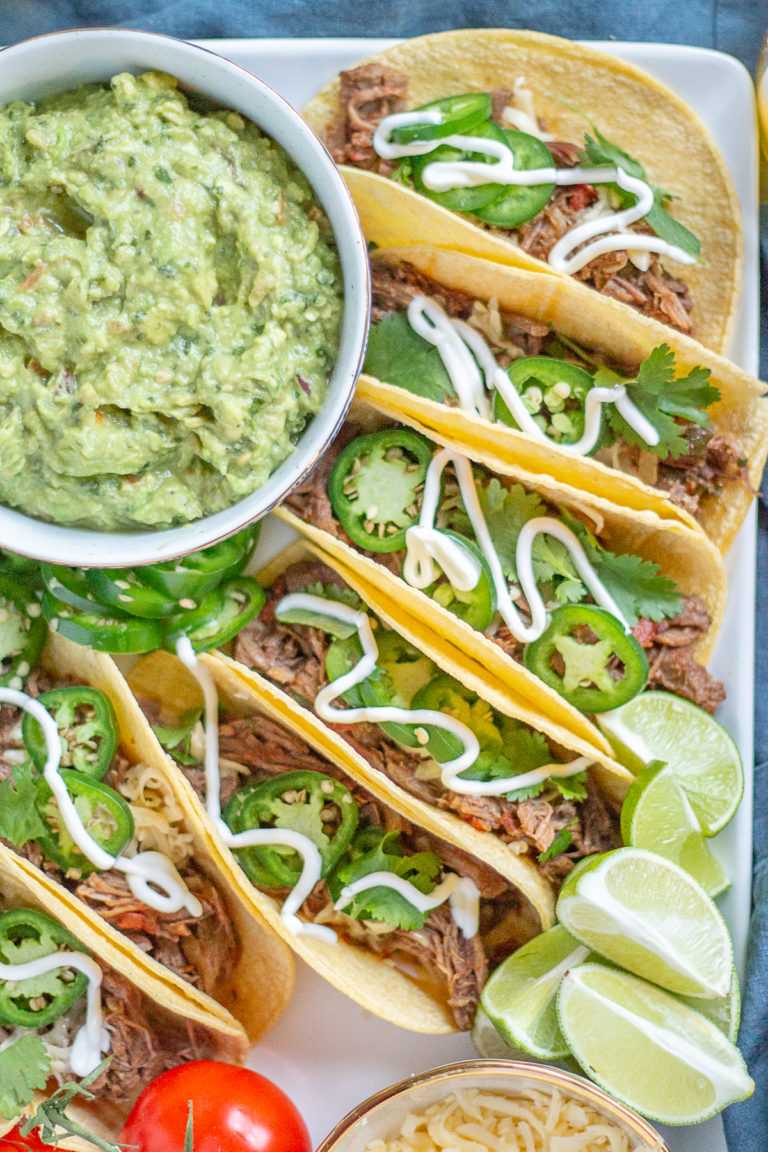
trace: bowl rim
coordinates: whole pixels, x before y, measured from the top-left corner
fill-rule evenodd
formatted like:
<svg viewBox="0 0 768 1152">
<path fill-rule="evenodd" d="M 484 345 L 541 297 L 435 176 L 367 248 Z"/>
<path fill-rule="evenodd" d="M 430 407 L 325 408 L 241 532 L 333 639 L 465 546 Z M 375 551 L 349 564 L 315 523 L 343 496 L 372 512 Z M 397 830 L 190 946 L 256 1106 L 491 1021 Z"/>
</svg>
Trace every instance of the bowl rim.
<svg viewBox="0 0 768 1152">
<path fill-rule="evenodd" d="M 333 200 L 345 227 L 331 227 L 343 268 L 343 309 L 338 351 L 348 356 L 337 381 L 338 353 L 329 382 L 329 389 L 320 411 L 307 422 L 292 450 L 258 489 L 222 510 L 170 528 L 108 531 L 65 525 L 35 517 L 0 503 L 0 546 L 39 561 L 82 567 L 132 567 L 172 560 L 215 544 L 267 515 L 303 481 L 339 431 L 354 397 L 355 385 L 363 367 L 370 324 L 370 310 L 361 303 L 370 299 L 370 273 L 366 244 L 353 198 L 327 148 L 292 105 L 266 81 L 206 45 L 163 33 L 104 25 L 68 28 L 33 36 L 0 48 L 0 67 L 9 53 L 21 54 L 51 41 L 88 42 L 105 38 L 131 41 L 138 47 L 167 41 L 191 58 L 204 54 L 222 74 L 236 75 L 277 109 L 303 150 L 309 149 L 327 184 L 322 196 L 306 172 L 303 162 L 290 155 L 312 187 L 314 195 L 328 214 L 327 201 Z M 295 453 L 331 398 L 324 436 L 297 471 L 294 461 Z M 266 501 L 258 496 L 283 467 L 290 473 Z M 244 111 L 236 102 L 216 101 L 222 107 L 230 107 L 261 127 L 254 115 Z M 132 72 L 156 66 L 135 61 Z M 353 315 L 345 338 L 345 316 L 349 310 Z M 196 89 L 192 82 L 181 79 L 182 89 Z M 56 90 L 65 91 L 74 85 L 65 84 Z M 196 90 L 206 95 L 204 84 Z"/>
<path fill-rule="evenodd" d="M 634 1135 L 646 1140 L 647 1152 L 671 1152 L 665 1141 L 649 1122 L 586 1078 L 551 1066 L 514 1060 L 477 1058 L 452 1063 L 410 1075 L 394 1084 L 379 1090 L 348 1112 L 319 1144 L 315 1152 L 333 1152 L 341 1138 L 359 1122 L 392 1098 L 407 1094 L 411 1089 L 443 1080 L 447 1082 L 471 1074 L 499 1074 L 540 1081 L 543 1087 L 557 1087 L 601 1109 L 626 1125 Z"/>
</svg>

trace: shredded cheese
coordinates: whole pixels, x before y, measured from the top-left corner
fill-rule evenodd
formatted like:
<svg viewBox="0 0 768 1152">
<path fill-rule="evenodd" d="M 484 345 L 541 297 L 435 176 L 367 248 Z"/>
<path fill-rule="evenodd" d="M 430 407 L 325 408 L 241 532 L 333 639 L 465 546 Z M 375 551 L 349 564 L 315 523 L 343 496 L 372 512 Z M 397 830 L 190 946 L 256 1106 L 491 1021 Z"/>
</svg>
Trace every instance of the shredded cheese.
<svg viewBox="0 0 768 1152">
<path fill-rule="evenodd" d="M 76 1004 L 71 1009 L 45 1029 L 37 1029 L 37 1034 L 42 1041 L 50 1061 L 49 1075 L 62 1084 L 66 1078 L 71 1077 L 72 1070 L 71 1065 L 72 1048 L 75 1037 L 85 1020 L 85 1010 L 83 1004 Z M 14 1027 L 0 1028 L 0 1051 L 12 1045 L 19 1039 L 30 1033 L 30 1029 L 22 1026 Z"/>
<path fill-rule="evenodd" d="M 505 337 L 498 300 L 494 297 L 486 303 L 476 300 L 473 305 L 472 312 L 468 319 L 468 324 L 482 335 L 495 348 L 506 354 L 510 361 L 524 357 L 525 353 L 516 343 Z"/>
<path fill-rule="evenodd" d="M 135 825 L 134 843 L 140 851 L 156 851 L 165 853 L 177 867 L 189 859 L 193 851 L 193 838 L 191 833 L 185 830 L 185 814 L 165 782 L 155 769 L 145 764 L 135 764 L 126 769 L 121 776 L 119 790 L 131 809 Z"/>
<path fill-rule="evenodd" d="M 661 1141 L 654 1145 L 641 1144 L 620 1125 L 594 1107 L 560 1092 L 532 1089 L 513 1095 L 475 1089 L 464 1089 L 456 1092 L 418 1112 L 410 1112 L 403 1120 L 397 1133 L 387 1139 L 375 1139 L 366 1145 L 365 1152 L 661 1152 Z"/>
</svg>

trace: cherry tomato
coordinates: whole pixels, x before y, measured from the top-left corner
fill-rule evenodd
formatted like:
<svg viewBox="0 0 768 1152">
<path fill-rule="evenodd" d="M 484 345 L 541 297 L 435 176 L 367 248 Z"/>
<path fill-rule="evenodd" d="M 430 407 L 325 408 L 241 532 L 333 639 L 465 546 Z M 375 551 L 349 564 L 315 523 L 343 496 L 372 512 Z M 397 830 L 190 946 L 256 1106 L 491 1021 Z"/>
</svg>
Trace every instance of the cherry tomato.
<svg viewBox="0 0 768 1152">
<path fill-rule="evenodd" d="M 305 1124 L 293 1103 L 273 1082 L 253 1071 L 217 1061 L 198 1061 L 181 1065 L 162 1074 L 144 1089 L 130 1113 L 120 1137 L 120 1144 L 135 1146 L 138 1152 L 184 1152 L 185 1137 L 191 1101 L 193 1122 L 192 1143 L 194 1152 L 311 1152 L 310 1138 Z"/>
<path fill-rule="evenodd" d="M 18 1123 L 0 1138 L 0 1152 L 51 1152 L 51 1145 L 43 1143 L 39 1136 L 38 1131 L 34 1129 L 28 1136 L 22 1136 L 20 1132 L 23 1123 Z"/>
</svg>

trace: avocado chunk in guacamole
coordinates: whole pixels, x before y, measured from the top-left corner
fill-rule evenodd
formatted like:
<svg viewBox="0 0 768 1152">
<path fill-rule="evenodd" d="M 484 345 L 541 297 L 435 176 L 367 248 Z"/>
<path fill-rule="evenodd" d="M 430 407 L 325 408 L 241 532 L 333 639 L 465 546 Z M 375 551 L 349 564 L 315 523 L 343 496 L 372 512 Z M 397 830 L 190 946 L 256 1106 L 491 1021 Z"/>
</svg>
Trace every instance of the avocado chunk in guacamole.
<svg viewBox="0 0 768 1152">
<path fill-rule="evenodd" d="M 295 440 L 324 400 L 339 341 L 342 301 L 341 267 L 327 220 L 303 175 L 278 145 L 234 111 L 194 111 L 169 75 L 116 75 L 109 85 L 89 85 L 30 104 L 15 101 L 0 110 L 0 502 L 49 521 L 106 530 L 169 527 L 217 512 L 259 488 L 291 451 Z"/>
</svg>

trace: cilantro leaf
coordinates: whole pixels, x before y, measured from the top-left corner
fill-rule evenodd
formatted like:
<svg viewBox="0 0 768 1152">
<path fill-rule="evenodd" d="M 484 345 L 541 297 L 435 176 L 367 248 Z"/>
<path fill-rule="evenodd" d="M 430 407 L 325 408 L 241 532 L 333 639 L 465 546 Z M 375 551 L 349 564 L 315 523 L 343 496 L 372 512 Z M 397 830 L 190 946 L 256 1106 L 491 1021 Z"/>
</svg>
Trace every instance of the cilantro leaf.
<svg viewBox="0 0 768 1152">
<path fill-rule="evenodd" d="M 631 400 L 659 434 L 659 442 L 655 445 L 648 444 L 623 417 L 614 405 L 609 405 L 604 411 L 611 430 L 617 438 L 644 451 L 653 453 L 663 460 L 670 456 L 674 458 L 684 455 L 687 445 L 683 430 L 673 417 L 661 411 L 656 397 L 632 388 L 628 390 Z"/>
<path fill-rule="evenodd" d="M 461 773 L 461 779 L 487 781 L 522 775 L 552 762 L 552 755 L 544 735 L 531 729 L 525 723 L 493 711 L 493 718 L 501 735 L 503 752 L 499 753 L 489 748 L 481 753 L 473 766 Z M 552 784 L 559 783 L 552 779 L 506 793 L 507 800 L 514 801 L 529 799 L 539 795 Z"/>
<path fill-rule="evenodd" d="M 516 568 L 515 555 L 518 537 L 523 525 L 532 518 L 545 514 L 545 506 L 540 496 L 534 492 L 529 492 L 520 484 L 505 486 L 495 477 L 486 482 L 479 479 L 476 483 L 478 497 L 492 541 L 497 552 L 505 576 L 513 582 L 516 578 Z M 447 527 L 474 539 L 474 533 L 464 507 L 451 511 Z"/>
<path fill-rule="evenodd" d="M 570 777 L 561 777 L 551 782 L 557 784 L 557 790 L 564 799 L 571 799 L 577 801 L 583 801 L 587 799 L 587 772 L 581 772 Z"/>
<path fill-rule="evenodd" d="M 378 871 L 387 871 L 408 881 L 421 892 L 428 894 L 435 889 L 441 869 L 441 862 L 433 852 L 426 851 L 407 856 L 399 842 L 398 833 L 371 827 L 359 831 L 349 849 L 349 854 L 337 867 L 328 882 L 333 898 L 337 900 L 343 887 L 362 877 Z M 346 914 L 358 919 L 379 921 L 408 930 L 422 929 L 428 913 L 421 912 L 396 890 L 383 886 L 378 886 L 358 894 L 343 910 Z"/>
<path fill-rule="evenodd" d="M 701 245 L 699 240 L 687 227 L 670 215 L 666 208 L 665 203 L 671 197 L 658 188 L 652 185 L 654 196 L 654 203 L 644 219 L 657 235 L 668 243 L 678 247 L 688 254 L 697 258 L 701 255 Z"/>
<path fill-rule="evenodd" d="M 666 202 L 673 198 L 669 193 L 647 181 L 653 192 L 653 205 L 644 218 L 646 222 L 661 239 L 680 248 L 689 255 L 699 258 L 701 248 L 700 241 L 691 231 L 670 215 L 666 209 Z M 639 179 L 648 180 L 643 165 L 618 146 L 607 140 L 595 126 L 591 125 L 595 137 L 585 134 L 584 148 L 579 157 L 580 161 L 596 166 L 620 167 L 629 175 Z M 623 208 L 637 201 L 636 197 L 616 184 L 609 184 L 610 188 L 619 196 Z"/>
<path fill-rule="evenodd" d="M 640 617 L 658 622 L 665 618 L 674 616 L 682 609 L 683 599 L 673 579 L 661 573 L 659 565 L 629 553 L 615 554 L 604 548 L 582 522 L 565 509 L 561 509 L 561 518 L 576 534 L 597 574 L 632 627 Z"/>
<path fill-rule="evenodd" d="M 339 639 L 346 639 L 356 633 L 354 625 L 335 619 L 318 610 L 296 608 L 286 612 L 276 612 L 277 620 L 302 626 L 315 627 Z M 303 594 L 316 596 L 322 599 L 346 605 L 358 610 L 362 604 L 359 597 L 351 588 L 343 587 L 330 583 L 315 582 L 302 589 Z"/>
<path fill-rule="evenodd" d="M 593 166 L 621 167 L 628 175 L 641 179 L 645 179 L 645 170 L 641 163 L 633 158 L 626 152 L 618 146 L 609 141 L 593 124 L 594 138 L 585 133 L 584 146 L 584 151 L 579 157 L 580 162 L 586 162 Z"/>
<path fill-rule="evenodd" d="M 613 405 L 608 407 L 607 415 L 612 431 L 626 442 L 656 454 L 663 460 L 670 456 L 674 458 L 686 454 L 687 442 L 676 417 L 705 426 L 709 423 L 708 407 L 719 399 L 720 391 L 709 383 L 710 370 L 696 366 L 685 376 L 676 377 L 674 353 L 668 345 L 662 344 L 654 349 L 641 365 L 634 380 L 624 380 L 629 396 L 660 434 L 659 444 L 652 448 L 633 430 Z"/>
<path fill-rule="evenodd" d="M 36 805 L 38 794 L 37 786 L 29 763 L 15 767 L 13 777 L 0 782 L 0 836 L 16 847 L 21 847 L 30 840 L 45 834 L 46 828 Z"/>
<path fill-rule="evenodd" d="M 559 577 L 560 581 L 555 588 L 555 595 L 559 603 L 565 603 L 582 599 L 586 591 L 567 548 L 562 542 L 546 534 L 540 534 L 534 540 L 532 552 L 533 568 L 537 583 L 550 582 Z"/>
<path fill-rule="evenodd" d="M 151 725 L 160 745 L 179 763 L 186 765 L 195 765 L 199 763 L 199 757 L 194 756 L 191 749 L 192 734 L 202 715 L 202 708 L 193 708 L 183 714 L 178 724 L 173 726 L 165 726 Z"/>
<path fill-rule="evenodd" d="M 593 560 L 600 578 L 632 626 L 642 617 L 658 622 L 665 618 L 677 615 L 683 607 L 683 598 L 672 578 L 662 574 L 659 565 L 631 554 L 615 554 L 600 548 Z"/>
<path fill-rule="evenodd" d="M 577 819 L 573 819 L 558 832 L 549 848 L 538 854 L 537 858 L 539 863 L 543 863 L 564 852 L 570 845 L 573 839 L 573 835 L 570 829 L 577 823 Z"/>
<path fill-rule="evenodd" d="M 558 604 L 578 603 L 584 598 L 586 591 L 584 584 L 577 578 L 564 579 L 557 583 L 554 590 L 554 594 Z"/>
<path fill-rule="evenodd" d="M 455 395 L 453 384 L 440 356 L 438 349 L 413 330 L 405 314 L 401 312 L 392 312 L 372 326 L 364 366 L 364 371 L 380 380 L 405 389 L 412 393 L 440 403 Z"/>
<path fill-rule="evenodd" d="M 23 1036 L 0 1052 L 0 1116 L 7 1120 L 14 1120 L 23 1108 L 33 1100 L 35 1092 L 44 1088 L 48 1078 L 50 1067 L 50 1058 L 40 1037 L 32 1032 Z"/>
</svg>

